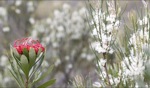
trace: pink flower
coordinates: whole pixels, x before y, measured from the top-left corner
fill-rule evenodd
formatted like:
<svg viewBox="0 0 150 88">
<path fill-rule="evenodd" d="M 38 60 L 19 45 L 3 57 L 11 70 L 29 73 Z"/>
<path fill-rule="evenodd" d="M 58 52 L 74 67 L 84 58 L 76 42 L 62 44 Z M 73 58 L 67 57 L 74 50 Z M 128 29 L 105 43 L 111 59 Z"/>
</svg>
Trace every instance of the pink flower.
<svg viewBox="0 0 150 88">
<path fill-rule="evenodd" d="M 17 50 L 19 54 L 23 54 L 23 50 L 24 48 L 28 50 L 29 52 L 30 48 L 33 48 L 35 50 L 36 54 L 38 53 L 39 49 L 43 49 L 42 50 L 43 53 L 45 51 L 45 47 L 42 46 L 38 40 L 34 40 L 31 38 L 21 38 L 23 39 L 19 39 L 14 42 L 13 47 Z"/>
</svg>

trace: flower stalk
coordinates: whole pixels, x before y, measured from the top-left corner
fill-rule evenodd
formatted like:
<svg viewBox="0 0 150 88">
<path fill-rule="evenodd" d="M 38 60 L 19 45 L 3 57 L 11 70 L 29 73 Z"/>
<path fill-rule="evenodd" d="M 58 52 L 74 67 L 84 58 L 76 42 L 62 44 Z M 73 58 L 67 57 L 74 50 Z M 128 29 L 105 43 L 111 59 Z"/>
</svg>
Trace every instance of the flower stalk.
<svg viewBox="0 0 150 88">
<path fill-rule="evenodd" d="M 25 88 L 28 88 L 28 85 L 29 81 L 28 76 L 26 79 Z"/>
</svg>

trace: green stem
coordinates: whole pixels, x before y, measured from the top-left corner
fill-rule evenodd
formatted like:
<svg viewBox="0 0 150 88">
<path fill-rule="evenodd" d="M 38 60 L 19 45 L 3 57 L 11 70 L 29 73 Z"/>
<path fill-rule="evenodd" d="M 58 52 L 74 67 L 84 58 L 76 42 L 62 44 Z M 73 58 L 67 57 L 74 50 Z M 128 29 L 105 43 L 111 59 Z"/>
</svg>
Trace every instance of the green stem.
<svg viewBox="0 0 150 88">
<path fill-rule="evenodd" d="M 112 88 L 109 77 L 108 72 L 107 65 L 107 61 L 104 66 L 106 73 L 107 78 L 106 79 L 110 87 L 111 88 Z M 108 59 L 106 57 L 106 53 L 103 53 L 103 54 L 104 59 Z"/>
<path fill-rule="evenodd" d="M 29 77 L 28 76 L 26 77 L 25 88 L 28 88 L 29 81 Z"/>
</svg>

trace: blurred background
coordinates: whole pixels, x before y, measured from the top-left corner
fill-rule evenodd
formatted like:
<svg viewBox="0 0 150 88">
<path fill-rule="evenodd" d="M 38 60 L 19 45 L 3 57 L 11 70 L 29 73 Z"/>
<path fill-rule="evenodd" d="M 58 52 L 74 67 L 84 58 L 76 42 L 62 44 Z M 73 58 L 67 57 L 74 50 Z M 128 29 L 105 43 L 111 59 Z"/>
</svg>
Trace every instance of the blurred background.
<svg viewBox="0 0 150 88">
<path fill-rule="evenodd" d="M 86 7 L 85 1 L 77 1 L 71 0 L 73 1 L 65 0 L 61 1 L 49 0 L 13 0 L 1 0 L 0 3 L 0 58 L 0 87 L 9 87 L 14 88 L 12 87 L 17 87 L 17 85 L 8 71 L 8 67 L 10 66 L 8 62 L 8 58 L 10 50 L 10 44 L 13 44 L 13 41 L 17 39 L 27 37 L 31 37 L 35 39 L 38 39 L 46 48 L 46 55 L 45 60 L 42 65 L 42 68 L 43 72 L 46 71 L 49 66 L 53 64 L 55 65 L 54 69 L 47 79 L 43 80 L 43 82 L 48 80 L 50 78 L 55 78 L 56 82 L 53 87 L 62 87 L 66 88 L 67 87 L 72 86 L 72 81 L 84 78 L 89 78 L 90 75 L 96 78 L 94 75 L 95 75 L 93 59 L 94 59 L 94 55 L 90 49 L 89 41 L 91 41 L 90 32 L 87 19 L 88 13 Z"/>
<path fill-rule="evenodd" d="M 96 81 L 98 77 L 96 76 L 94 60 L 95 56 L 90 47 L 90 43 L 92 40 L 90 28 L 88 22 L 88 11 L 84 0 L 77 0 L 79 1 L 74 0 L 68 1 L 70 0 L 57 0 L 59 1 L 51 0 L 14 0 L 1 0 L 0 3 L 0 87 L 17 87 L 17 85 L 9 73 L 7 68 L 9 67 L 8 58 L 10 50 L 10 44 L 13 44 L 13 41 L 17 39 L 27 37 L 31 37 L 40 41 L 46 48 L 46 55 L 45 60 L 42 65 L 43 73 L 50 65 L 54 64 L 55 65 L 54 69 L 47 79 L 42 81 L 46 81 L 50 78 L 56 78 L 56 83 L 52 87 L 71 87 L 73 83 L 71 82 L 74 80 L 84 83 L 88 85 L 88 80 Z M 127 12 L 131 10 L 137 8 L 133 8 L 135 4 L 141 4 L 137 1 L 130 1 L 127 6 L 126 11 L 124 15 L 127 15 Z M 121 1 L 120 6 L 125 7 L 124 1 Z"/>
</svg>

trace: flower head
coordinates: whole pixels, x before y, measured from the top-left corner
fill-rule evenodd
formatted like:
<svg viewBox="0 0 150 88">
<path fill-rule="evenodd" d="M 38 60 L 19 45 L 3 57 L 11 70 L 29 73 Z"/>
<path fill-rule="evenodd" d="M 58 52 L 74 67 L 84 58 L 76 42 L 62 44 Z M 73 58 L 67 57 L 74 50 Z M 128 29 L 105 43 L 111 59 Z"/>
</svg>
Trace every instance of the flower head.
<svg viewBox="0 0 150 88">
<path fill-rule="evenodd" d="M 31 38 L 21 38 L 23 39 L 19 39 L 14 42 L 13 47 L 11 47 L 11 54 L 12 56 L 15 60 L 20 68 L 24 73 L 26 76 L 27 78 L 30 74 L 28 73 L 33 70 L 30 70 L 33 68 L 31 67 L 41 66 L 41 64 L 43 61 L 44 57 L 45 49 L 38 40 L 34 40 Z"/>
<path fill-rule="evenodd" d="M 19 54 L 22 54 L 23 53 L 23 49 L 27 49 L 29 52 L 30 48 L 33 48 L 35 50 L 36 54 L 38 53 L 39 49 L 41 49 L 43 53 L 45 50 L 45 49 L 40 43 L 38 40 L 34 40 L 31 38 L 21 38 L 23 39 L 19 39 L 14 42 L 13 47 L 17 50 Z"/>
</svg>

